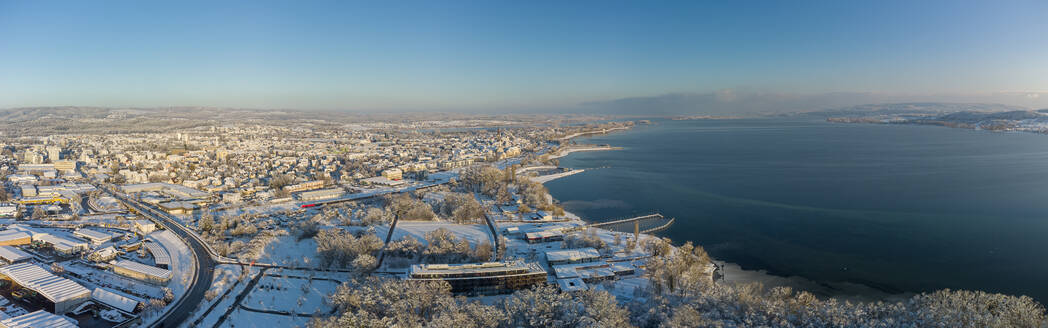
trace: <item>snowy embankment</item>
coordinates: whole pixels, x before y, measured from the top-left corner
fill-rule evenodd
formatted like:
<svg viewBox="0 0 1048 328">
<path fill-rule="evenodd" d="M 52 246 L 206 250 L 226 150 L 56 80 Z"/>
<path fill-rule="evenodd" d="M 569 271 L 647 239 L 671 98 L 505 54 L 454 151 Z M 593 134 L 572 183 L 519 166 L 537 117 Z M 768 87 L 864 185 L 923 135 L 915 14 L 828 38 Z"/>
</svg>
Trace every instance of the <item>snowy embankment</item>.
<svg viewBox="0 0 1048 328">
<path fill-rule="evenodd" d="M 572 170 L 564 171 L 564 172 L 546 175 L 533 177 L 528 177 L 529 180 L 540 183 L 545 183 L 553 180 L 572 175 L 584 172 L 586 169 L 574 169 Z"/>
<path fill-rule="evenodd" d="M 554 154 L 550 155 L 549 159 L 557 159 L 571 154 L 572 153 L 579 152 L 600 151 L 615 150 L 622 149 L 619 147 L 613 147 L 595 146 L 590 147 L 570 147 L 566 149 L 563 149 Z"/>
</svg>

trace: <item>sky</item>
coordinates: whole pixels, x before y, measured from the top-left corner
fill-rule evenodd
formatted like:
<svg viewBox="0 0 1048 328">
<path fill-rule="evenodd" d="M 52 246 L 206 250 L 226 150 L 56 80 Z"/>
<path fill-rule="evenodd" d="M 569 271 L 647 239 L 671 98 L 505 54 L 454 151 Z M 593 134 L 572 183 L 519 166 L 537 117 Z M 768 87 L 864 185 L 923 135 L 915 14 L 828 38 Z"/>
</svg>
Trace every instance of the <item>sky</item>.
<svg viewBox="0 0 1048 328">
<path fill-rule="evenodd" d="M 998 102 L 1031 107 L 1048 107 L 1048 1 L 726 1 L 717 3 L 701 1 L 375 1 L 371 2 L 255 1 L 0 1 L 0 108 L 61 105 L 131 107 L 197 106 L 372 111 L 437 111 L 496 112 L 601 110 L 601 106 L 621 100 L 672 97 L 697 100 L 681 108 L 701 112 L 705 101 L 757 97 L 772 105 L 780 98 L 813 99 L 804 106 L 828 106 L 818 99 L 856 95 L 854 102 L 903 101 Z"/>
</svg>

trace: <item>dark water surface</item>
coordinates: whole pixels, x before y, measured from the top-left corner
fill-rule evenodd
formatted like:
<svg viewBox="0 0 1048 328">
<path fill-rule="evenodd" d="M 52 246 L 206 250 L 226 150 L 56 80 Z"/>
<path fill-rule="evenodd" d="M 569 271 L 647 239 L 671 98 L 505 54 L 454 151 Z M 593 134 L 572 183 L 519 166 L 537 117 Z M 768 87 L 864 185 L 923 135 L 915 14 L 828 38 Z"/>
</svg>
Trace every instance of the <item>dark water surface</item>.
<svg viewBox="0 0 1048 328">
<path fill-rule="evenodd" d="M 889 292 L 925 291 L 944 288 L 973 289 L 1034 297 L 1043 303 L 1048 301 L 1048 135 L 1025 133 L 1001 133 L 922 126 L 839 124 L 816 121 L 761 120 L 695 120 L 691 121 L 662 121 L 627 132 L 579 139 L 579 143 L 608 144 L 626 149 L 572 154 L 560 160 L 563 167 L 595 169 L 547 183 L 550 192 L 570 211 L 595 221 L 654 211 L 679 219 L 670 230 L 660 233 L 678 242 L 691 241 L 703 245 L 715 259 L 737 263 L 747 269 L 763 269 L 778 275 L 796 275 L 817 281 L 859 283 Z"/>
</svg>

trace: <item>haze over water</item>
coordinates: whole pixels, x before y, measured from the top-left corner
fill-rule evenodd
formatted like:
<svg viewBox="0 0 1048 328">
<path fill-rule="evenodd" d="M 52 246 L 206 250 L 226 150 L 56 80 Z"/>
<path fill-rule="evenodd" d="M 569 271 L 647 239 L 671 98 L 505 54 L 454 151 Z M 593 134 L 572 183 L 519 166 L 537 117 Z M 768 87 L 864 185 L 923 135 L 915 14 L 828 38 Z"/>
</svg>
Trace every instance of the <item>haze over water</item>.
<svg viewBox="0 0 1048 328">
<path fill-rule="evenodd" d="M 640 126 L 628 132 L 578 139 L 578 143 L 619 145 L 623 150 L 573 154 L 561 159 L 561 166 L 592 170 L 547 183 L 550 192 L 569 210 L 591 221 L 653 211 L 678 219 L 676 225 L 661 234 L 677 242 L 692 241 L 701 245 L 717 260 L 737 263 L 747 269 L 764 269 L 776 275 L 795 275 L 821 282 L 854 282 L 890 292 L 925 291 L 944 288 L 974 289 L 1033 297 L 1044 303 L 1048 298 L 1048 135 L 1025 133 L 1001 133 L 923 126 L 836 124 L 819 121 L 762 120 L 728 120 L 658 121 L 652 126 Z"/>
</svg>

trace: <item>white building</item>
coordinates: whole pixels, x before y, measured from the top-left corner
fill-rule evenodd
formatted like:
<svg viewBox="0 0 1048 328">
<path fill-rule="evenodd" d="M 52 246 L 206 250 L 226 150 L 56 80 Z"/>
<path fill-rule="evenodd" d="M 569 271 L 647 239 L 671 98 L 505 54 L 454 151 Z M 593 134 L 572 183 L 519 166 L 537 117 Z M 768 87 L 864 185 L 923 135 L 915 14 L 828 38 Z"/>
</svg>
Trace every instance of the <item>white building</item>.
<svg viewBox="0 0 1048 328">
<path fill-rule="evenodd" d="M 28 260 L 32 258 L 31 255 L 15 247 L 11 246 L 0 246 L 0 259 L 10 264 L 23 262 Z"/>
<path fill-rule="evenodd" d="M 19 263 L 0 267 L 0 275 L 6 276 L 18 285 L 36 292 L 51 302 L 55 314 L 64 314 L 90 298 L 90 291 L 84 287 L 71 280 L 57 276 L 35 264 L 27 263 Z"/>
<path fill-rule="evenodd" d="M 42 310 L 39 310 L 34 312 L 19 316 L 0 320 L 0 328 L 78 328 L 77 324 L 70 318 L 49 313 Z"/>
<path fill-rule="evenodd" d="M 172 277 L 172 272 L 168 270 L 131 261 L 125 260 L 120 260 L 113 264 L 113 269 L 116 273 L 136 279 L 152 283 L 163 284 L 167 283 Z"/>
</svg>

